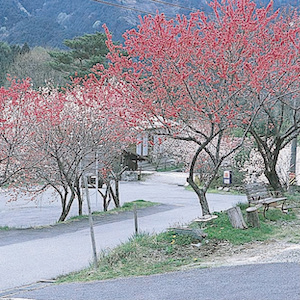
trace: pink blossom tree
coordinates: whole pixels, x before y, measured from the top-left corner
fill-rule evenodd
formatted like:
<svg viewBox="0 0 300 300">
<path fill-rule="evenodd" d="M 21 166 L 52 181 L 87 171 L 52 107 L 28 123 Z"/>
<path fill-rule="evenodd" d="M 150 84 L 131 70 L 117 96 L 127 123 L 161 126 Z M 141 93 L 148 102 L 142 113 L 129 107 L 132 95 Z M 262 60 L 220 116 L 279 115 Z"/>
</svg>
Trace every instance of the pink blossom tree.
<svg viewBox="0 0 300 300">
<path fill-rule="evenodd" d="M 34 116 L 38 113 L 35 108 L 35 102 L 37 98 L 37 93 L 31 87 L 30 79 L 26 79 L 21 81 L 10 80 L 10 86 L 6 88 L 2 87 L 0 89 L 0 187 L 11 182 L 17 174 L 23 170 L 31 167 L 31 165 L 26 158 L 31 137 L 31 128 L 32 130 Z"/>
<path fill-rule="evenodd" d="M 105 104 L 106 99 L 105 92 L 97 90 L 97 102 L 89 103 L 95 99 L 90 99 L 89 92 L 81 85 L 75 83 L 71 88 L 61 92 L 54 88 L 45 87 L 39 92 L 36 109 L 38 112 L 32 120 L 31 133 L 26 159 L 30 162 L 31 167 L 19 173 L 18 182 L 19 190 L 22 188 L 36 196 L 50 187 L 60 196 L 62 210 L 58 221 L 65 221 L 75 200 L 78 200 L 78 215 L 82 214 L 83 197 L 81 188 L 84 176 L 95 174 L 95 162 L 98 162 L 98 172 L 109 188 L 109 195 L 113 195 L 115 204 L 119 205 L 118 195 L 109 184 L 108 178 L 116 159 L 120 157 L 129 139 L 129 132 L 121 122 L 120 124 L 112 113 L 112 109 Z M 107 209 L 107 199 L 103 198 L 103 208 Z"/>
</svg>

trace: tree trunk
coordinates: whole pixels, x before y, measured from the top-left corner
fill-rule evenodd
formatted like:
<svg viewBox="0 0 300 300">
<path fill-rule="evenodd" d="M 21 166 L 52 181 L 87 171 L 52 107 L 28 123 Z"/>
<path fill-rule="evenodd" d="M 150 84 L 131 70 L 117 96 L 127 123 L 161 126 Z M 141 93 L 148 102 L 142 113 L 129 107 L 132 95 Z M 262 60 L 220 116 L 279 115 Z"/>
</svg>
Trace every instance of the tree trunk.
<svg viewBox="0 0 300 300">
<path fill-rule="evenodd" d="M 259 217 L 258 216 L 258 212 L 256 207 L 250 207 L 246 209 L 247 215 L 247 220 L 248 224 L 252 227 L 260 227 Z"/>
<path fill-rule="evenodd" d="M 277 164 L 280 151 L 282 148 L 282 144 L 284 141 L 282 138 L 278 137 L 274 137 L 275 139 L 272 144 L 274 145 L 274 148 L 270 149 L 268 142 L 261 138 L 254 129 L 251 129 L 250 132 L 257 144 L 257 148 L 261 155 L 263 159 L 264 163 L 264 169 L 265 167 L 264 173 L 268 180 L 272 188 L 276 191 L 282 191 L 283 193 L 283 188 L 280 182 L 279 177 L 276 171 L 276 166 Z"/>
<path fill-rule="evenodd" d="M 270 166 L 270 168 L 269 169 L 265 169 L 264 173 L 268 180 L 270 184 L 274 191 L 279 191 L 283 192 L 283 188 L 280 182 L 280 180 L 275 168 L 275 166 Z"/>
<path fill-rule="evenodd" d="M 242 229 L 246 229 L 248 228 L 244 220 L 240 207 L 236 206 L 237 207 L 233 207 L 227 210 L 227 212 L 231 225 L 235 228 Z"/>
<path fill-rule="evenodd" d="M 80 186 L 80 181 L 81 180 L 77 179 L 75 185 L 75 191 L 77 196 L 78 202 L 78 215 L 81 216 L 83 212 L 83 202 Z"/>
<path fill-rule="evenodd" d="M 83 200 L 81 194 L 82 193 L 78 194 L 77 193 L 78 205 L 78 215 L 81 216 L 82 216 L 83 212 Z"/>
<path fill-rule="evenodd" d="M 64 192 L 58 193 L 60 194 L 61 202 L 61 214 L 58 221 L 60 222 L 62 220 L 66 218 L 65 213 L 67 201 L 68 190 L 65 188 L 64 187 Z"/>
<path fill-rule="evenodd" d="M 187 180 L 188 182 L 191 186 L 195 192 L 197 194 L 202 211 L 202 215 L 209 215 L 211 214 L 209 208 L 206 196 L 206 192 L 202 189 L 197 186 L 194 181 L 192 177 L 190 175 Z"/>
<path fill-rule="evenodd" d="M 119 208 L 120 207 L 119 194 L 119 181 L 116 179 L 114 179 L 115 185 L 115 191 L 114 191 L 112 186 L 109 182 L 109 194 L 113 200 L 116 208 Z"/>
<path fill-rule="evenodd" d="M 63 207 L 62 212 L 58 221 L 61 222 L 65 221 L 65 220 L 69 213 L 73 202 L 75 198 L 75 194 L 76 193 L 72 192 L 71 196 L 68 202 L 68 204 Z"/>
</svg>

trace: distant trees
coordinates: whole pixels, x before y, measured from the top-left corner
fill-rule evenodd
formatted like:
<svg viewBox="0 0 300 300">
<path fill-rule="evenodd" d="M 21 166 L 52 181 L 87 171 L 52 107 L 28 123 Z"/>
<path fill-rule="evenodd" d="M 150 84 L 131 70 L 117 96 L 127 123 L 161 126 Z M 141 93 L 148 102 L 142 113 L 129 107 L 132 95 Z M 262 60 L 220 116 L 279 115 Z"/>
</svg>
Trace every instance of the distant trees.
<svg viewBox="0 0 300 300">
<path fill-rule="evenodd" d="M 0 41 L 0 86 L 4 85 L 5 81 L 6 83 L 6 78 L 8 70 L 11 64 L 14 60 L 16 56 L 20 53 L 21 49 L 19 46 L 14 45 L 10 46 L 9 44 Z"/>
<path fill-rule="evenodd" d="M 12 78 L 21 79 L 29 77 L 35 89 L 51 83 L 55 86 L 64 86 L 71 83 L 71 78 L 79 77 L 83 77 L 91 73 L 92 68 L 96 63 L 105 64 L 108 51 L 106 44 L 106 35 L 99 32 L 95 34 L 89 34 L 64 41 L 64 43 L 69 49 L 68 51 L 47 49 L 40 47 L 36 47 L 31 50 L 26 42 L 22 47 L 15 45 L 10 45 L 0 41 L 0 86 L 3 85 L 9 86 L 9 83 L 6 79 L 8 73 Z"/>
<path fill-rule="evenodd" d="M 49 54 L 47 49 L 40 47 L 36 47 L 30 50 L 31 49 L 26 48 L 22 51 L 23 47 L 20 54 L 17 55 L 14 60 L 10 65 L 7 71 L 11 77 L 19 79 L 30 77 L 34 88 L 42 87 L 50 83 L 56 86 L 64 86 L 67 81 L 64 77 L 64 74 L 61 72 L 53 69 L 50 65 L 51 58 Z"/>
</svg>

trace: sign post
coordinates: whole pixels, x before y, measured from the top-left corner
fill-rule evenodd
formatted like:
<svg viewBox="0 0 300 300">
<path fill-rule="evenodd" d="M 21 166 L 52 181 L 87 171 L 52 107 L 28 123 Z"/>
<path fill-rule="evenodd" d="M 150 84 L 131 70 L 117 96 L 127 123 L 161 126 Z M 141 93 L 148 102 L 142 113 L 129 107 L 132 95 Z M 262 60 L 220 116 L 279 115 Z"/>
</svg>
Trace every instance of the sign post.
<svg viewBox="0 0 300 300">
<path fill-rule="evenodd" d="M 225 170 L 223 176 L 223 183 L 226 184 L 231 184 L 232 182 L 232 171 L 228 170 Z"/>
</svg>

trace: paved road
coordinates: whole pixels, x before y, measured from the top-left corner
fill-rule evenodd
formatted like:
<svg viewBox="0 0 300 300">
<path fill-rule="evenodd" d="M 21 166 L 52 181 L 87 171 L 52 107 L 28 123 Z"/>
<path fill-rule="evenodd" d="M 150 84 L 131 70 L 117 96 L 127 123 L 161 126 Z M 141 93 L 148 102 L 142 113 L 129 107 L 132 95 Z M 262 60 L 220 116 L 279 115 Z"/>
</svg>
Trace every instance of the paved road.
<svg viewBox="0 0 300 300">
<path fill-rule="evenodd" d="M 32 238 L 18 238 L 13 240 L 3 236 L 12 235 L 12 232 L 1 232 L 2 238 L 2 243 L 0 247 L 0 291 L 35 282 L 43 279 L 47 279 L 78 270 L 88 265 L 92 258 L 89 229 L 85 227 L 74 231 L 63 231 L 53 234 L 50 227 L 46 235 L 38 236 L 36 231 L 30 234 Z M 159 232 L 175 224 L 183 224 L 189 222 L 201 214 L 197 198 L 193 192 L 187 191 L 181 186 L 185 181 L 185 174 L 175 174 L 170 177 L 167 173 L 163 175 L 159 174 L 143 182 L 121 183 L 121 194 L 123 202 L 139 199 L 154 201 L 166 204 L 170 208 L 161 210 L 154 214 L 150 214 L 139 217 L 139 226 L 141 231 L 154 232 Z M 26 204 L 16 203 L 10 203 L 6 206 L 1 206 L 2 213 L 0 226 L 13 224 L 18 227 L 28 227 L 28 226 L 54 223 L 59 213 L 59 204 L 48 200 L 42 202 L 36 208 L 30 201 Z M 102 249 L 111 248 L 127 240 L 133 233 L 133 222 L 131 218 L 113 222 L 96 224 L 95 231 L 98 252 Z M 210 206 L 213 211 L 219 211 L 230 207 L 235 203 L 246 200 L 244 196 L 217 195 L 208 195 Z M 94 200 L 93 207 L 97 205 Z"/>
<path fill-rule="evenodd" d="M 208 269 L 194 269 L 189 271 L 172 273 L 160 275 L 135 277 L 115 280 L 99 281 L 87 283 L 77 283 L 57 285 L 51 285 L 40 289 L 38 286 L 26 287 L 32 291 L 21 291 L 11 295 L 14 297 L 41 300 L 112 300 L 198 300 L 292 300 L 300 300 L 300 264 L 262 264 L 260 265 L 251 265 L 231 267 L 224 267 Z"/>
<path fill-rule="evenodd" d="M 170 173 L 166 172 L 160 173 L 161 172 L 148 176 L 144 182 L 121 182 L 120 187 L 121 203 L 142 199 L 161 203 L 178 205 L 180 207 L 188 207 L 190 212 L 192 212 L 192 216 L 186 218 L 183 217 L 176 221 L 182 220 L 184 222 L 188 221 L 195 216 L 202 215 L 196 194 L 190 191 L 184 190 L 183 186 L 186 182 L 187 174 L 176 172 Z M 54 224 L 58 219 L 60 213 L 61 207 L 59 199 L 55 197 L 55 194 L 48 191 L 34 201 L 31 201 L 31 195 L 21 195 L 17 197 L 19 201 L 9 201 L 11 196 L 0 191 L 0 226 L 18 227 L 16 228 Z M 212 211 L 219 211 L 227 208 L 240 201 L 245 201 L 246 197 L 242 196 L 221 195 L 215 194 L 208 194 L 208 200 Z M 90 191 L 92 203 L 92 210 L 102 210 L 100 198 L 96 199 L 95 192 L 92 188 Z M 78 207 L 75 201 L 69 216 L 77 215 Z M 84 213 L 87 213 L 87 209 L 84 205 Z"/>
</svg>

